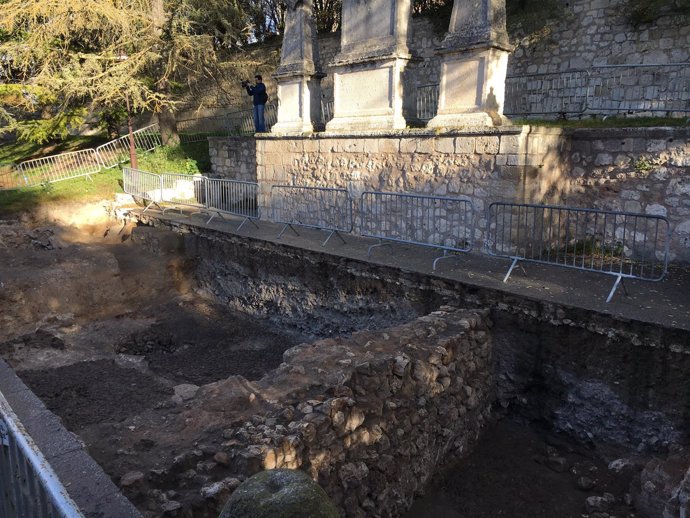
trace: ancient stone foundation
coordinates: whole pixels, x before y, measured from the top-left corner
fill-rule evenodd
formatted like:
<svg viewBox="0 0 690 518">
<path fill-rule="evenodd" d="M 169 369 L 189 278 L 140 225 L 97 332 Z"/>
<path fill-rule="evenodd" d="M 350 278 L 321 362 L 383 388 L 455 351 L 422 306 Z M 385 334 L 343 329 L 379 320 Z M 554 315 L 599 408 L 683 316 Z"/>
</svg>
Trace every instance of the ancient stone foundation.
<svg viewBox="0 0 690 518">
<path fill-rule="evenodd" d="M 286 352 L 283 364 L 270 376 L 256 383 L 251 392 L 258 398 L 276 397 L 269 412 L 254 415 L 243 424 L 227 428 L 223 433 L 226 458 L 236 474 L 250 475 L 262 469 L 298 468 L 311 474 L 349 517 L 397 515 L 408 508 L 414 495 L 422 489 L 439 467 L 468 453 L 489 413 L 491 385 L 491 345 L 487 312 L 459 310 L 443 306 L 439 311 L 405 325 L 383 331 L 355 333 L 351 338 L 328 339 L 296 347 Z M 215 396 L 212 400 L 221 405 L 225 387 L 234 383 L 233 379 L 202 388 L 201 397 Z M 232 482 L 227 480 L 205 488 L 206 494 Z"/>
</svg>

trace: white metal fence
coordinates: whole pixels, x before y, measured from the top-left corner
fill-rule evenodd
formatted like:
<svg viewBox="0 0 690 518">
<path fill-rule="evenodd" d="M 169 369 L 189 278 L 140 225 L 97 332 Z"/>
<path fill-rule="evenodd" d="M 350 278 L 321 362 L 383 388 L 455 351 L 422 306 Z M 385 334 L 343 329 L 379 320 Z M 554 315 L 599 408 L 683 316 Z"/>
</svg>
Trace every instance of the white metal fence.
<svg viewBox="0 0 690 518">
<path fill-rule="evenodd" d="M 609 303 L 623 278 L 633 278 L 654 281 L 661 281 L 667 272 L 670 235 L 668 220 L 659 216 L 557 206 L 503 203 L 492 203 L 488 210 L 489 227 L 486 246 L 488 254 L 513 259 L 512 263 L 504 279 L 505 283 L 519 261 L 525 261 L 548 264 L 608 274 L 617 277 L 607 299 Z"/>
<path fill-rule="evenodd" d="M 18 180 L 23 182 L 23 186 L 29 187 L 74 178 L 96 174 L 102 170 L 102 164 L 99 155 L 95 149 L 87 149 L 79 151 L 65 153 L 26 161 L 19 164 L 17 168 Z"/>
<path fill-rule="evenodd" d="M 128 194 L 143 201 L 147 204 L 144 210 L 148 210 L 153 204 L 159 204 L 162 200 L 163 187 L 161 175 L 130 168 L 123 168 L 123 191 Z"/>
<path fill-rule="evenodd" d="M 341 233 L 348 233 L 353 231 L 353 208 L 352 201 L 346 189 L 282 185 L 276 185 L 271 188 L 271 208 L 273 221 L 284 225 L 278 237 L 281 237 L 289 227 L 298 236 L 295 226 L 313 228 L 330 232 L 323 245 L 324 247 L 335 234 L 344 242 Z"/>
<path fill-rule="evenodd" d="M 369 247 L 369 257 L 375 247 L 386 245 L 385 241 L 413 244 L 443 250 L 443 256 L 435 259 L 433 263 L 434 271 L 440 259 L 447 257 L 449 252 L 470 252 L 474 235 L 474 207 L 472 201 L 466 198 L 415 195 L 414 194 L 367 191 L 361 195 L 361 213 L 360 232 L 363 236 L 379 239 L 379 243 Z"/>
<path fill-rule="evenodd" d="M 0 393 L 0 516 L 8 518 L 79 518 L 83 516 L 33 441 L 17 418 L 4 397 Z"/>
<path fill-rule="evenodd" d="M 95 148 L 100 157 L 103 165 L 106 169 L 112 168 L 129 160 L 129 135 L 126 135 Z M 133 136 L 136 150 L 143 151 L 150 151 L 162 145 L 162 141 L 158 124 L 154 124 L 133 132 Z"/>
<path fill-rule="evenodd" d="M 259 190 L 259 183 L 210 178 L 205 178 L 205 207 L 207 212 L 214 213 L 207 222 L 211 221 L 216 214 L 221 216 L 227 214 L 243 218 L 242 222 L 238 227 L 238 231 L 247 222 L 253 222 L 260 219 L 261 213 L 258 200 Z"/>
<path fill-rule="evenodd" d="M 494 202 L 480 218 L 487 227 L 483 251 L 489 255 L 511 259 L 512 263 L 505 277 L 505 283 L 520 260 L 614 275 L 616 280 L 607 299 L 608 303 L 624 278 L 659 281 L 666 276 L 669 261 L 670 231 L 668 220 L 660 216 L 570 207 Z M 442 250 L 444 254 L 433 261 L 434 271 L 440 260 L 455 253 L 470 252 L 477 237 L 474 224 L 479 217 L 471 199 L 403 193 L 368 191 L 361 194 L 356 230 L 352 199 L 346 189 L 287 185 L 276 185 L 271 188 L 270 205 L 272 221 L 283 225 L 278 238 L 290 229 L 298 236 L 297 225 L 329 232 L 323 246 L 335 235 L 345 242 L 341 234 L 355 232 L 380 241 L 369 248 L 369 257 L 374 248 L 390 242 L 404 243 Z M 124 191 L 147 202 L 146 211 L 152 204 L 190 207 L 201 212 L 242 217 L 242 225 L 261 219 L 258 183 L 171 174 L 166 181 L 160 175 L 124 168 Z"/>
</svg>

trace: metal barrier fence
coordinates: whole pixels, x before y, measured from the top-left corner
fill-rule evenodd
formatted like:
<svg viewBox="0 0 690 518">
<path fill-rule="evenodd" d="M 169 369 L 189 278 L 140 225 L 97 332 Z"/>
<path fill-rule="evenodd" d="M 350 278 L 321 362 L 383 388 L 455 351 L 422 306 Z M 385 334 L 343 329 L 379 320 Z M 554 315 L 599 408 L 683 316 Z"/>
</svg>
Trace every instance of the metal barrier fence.
<svg viewBox="0 0 690 518">
<path fill-rule="evenodd" d="M 97 147 L 96 151 L 100 157 L 104 168 L 109 169 L 114 167 L 129 160 L 129 135 L 124 136 Z M 151 151 L 157 147 L 162 146 L 162 142 L 158 124 L 154 124 L 133 132 L 135 148 L 142 151 Z"/>
<path fill-rule="evenodd" d="M 527 75 L 506 79 L 505 104 L 504 111 L 505 115 L 570 115 L 584 113 L 588 104 L 589 90 L 589 71 L 576 71 L 560 73 Z"/>
<path fill-rule="evenodd" d="M 440 84 L 431 84 L 418 87 L 416 93 L 416 107 L 417 117 L 419 120 L 427 122 L 436 116 L 438 109 Z"/>
<path fill-rule="evenodd" d="M 264 116 L 266 132 L 270 132 L 271 128 L 277 123 L 277 109 L 275 105 L 271 104 L 265 105 Z M 255 133 L 255 129 L 253 117 L 253 111 L 250 112 L 243 118 L 239 129 L 239 133 L 245 135 L 251 135 Z"/>
<path fill-rule="evenodd" d="M 488 210 L 488 223 L 487 252 L 491 255 L 513 259 L 504 279 L 505 283 L 519 261 L 525 261 L 548 264 L 614 275 L 616 280 L 605 302 L 610 301 L 623 278 L 633 278 L 651 281 L 661 281 L 666 274 L 668 263 L 670 234 L 668 220 L 660 216 L 554 206 L 504 203 L 492 203 Z"/>
<path fill-rule="evenodd" d="M 18 518 L 78 518 L 83 516 L 31 438 L 26 432 L 4 397 L 0 393 L 0 516 Z"/>
<path fill-rule="evenodd" d="M 196 209 L 200 213 L 205 207 L 203 202 L 204 198 L 205 184 L 205 177 L 198 175 L 192 175 L 173 173 L 164 173 L 160 175 L 160 186 L 161 190 L 159 199 L 163 203 L 173 205 L 173 208 L 189 207 Z M 166 207 L 163 212 L 170 209 Z"/>
<path fill-rule="evenodd" d="M 216 213 L 206 222 L 208 223 L 217 215 L 228 214 L 244 218 L 237 231 L 248 221 L 257 226 L 254 220 L 259 220 L 261 215 L 258 201 L 259 183 L 209 178 L 205 178 L 204 185 L 205 207 L 208 212 Z"/>
<path fill-rule="evenodd" d="M 4 163 L 0 163 L 0 191 L 5 190 L 10 190 L 20 188 L 26 186 L 26 183 L 21 174 L 14 163 Z"/>
<path fill-rule="evenodd" d="M 299 186 L 277 185 L 272 187 L 271 194 L 272 221 L 285 225 L 278 236 L 280 238 L 289 227 L 295 234 L 299 235 L 293 226 L 301 226 L 330 232 L 322 246 L 326 245 L 333 235 L 337 235 L 344 243 L 341 233 L 350 233 L 353 229 L 353 216 L 352 201 L 346 189 Z"/>
<path fill-rule="evenodd" d="M 369 247 L 368 253 L 369 257 L 375 247 L 387 245 L 384 241 L 389 241 L 442 249 L 444 255 L 435 259 L 433 263 L 434 270 L 441 259 L 449 257 L 448 252 L 469 252 L 472 248 L 472 243 L 474 232 L 474 206 L 470 199 L 397 193 L 367 191 L 361 195 L 361 235 L 379 239 L 379 243 Z"/>
<path fill-rule="evenodd" d="M 22 187 L 28 187 L 96 174 L 102 170 L 102 165 L 98 153 L 93 149 L 80 150 L 82 151 L 71 152 L 25 161 L 18 165 L 17 179 L 22 182 Z"/>
<path fill-rule="evenodd" d="M 181 143 L 184 144 L 200 142 L 205 142 L 208 137 L 222 136 L 226 136 L 232 133 L 228 117 L 223 116 L 216 116 L 202 117 L 191 119 L 177 120 L 177 128 Z"/>
<path fill-rule="evenodd" d="M 159 204 L 162 200 L 162 196 L 163 188 L 161 175 L 130 168 L 123 168 L 123 191 L 127 194 L 140 199 L 148 203 L 144 210 L 148 210 L 153 204 Z"/>
<path fill-rule="evenodd" d="M 328 122 L 333 119 L 334 113 L 334 100 L 328 101 L 321 101 L 321 108 L 322 120 L 324 124 Z"/>
<path fill-rule="evenodd" d="M 525 75 L 506 79 L 505 114 L 514 116 L 549 115 L 614 114 L 618 113 L 654 116 L 681 116 L 690 112 L 690 63 L 674 63 L 670 64 L 631 65 L 613 65 L 597 66 L 592 69 L 560 73 Z"/>
</svg>

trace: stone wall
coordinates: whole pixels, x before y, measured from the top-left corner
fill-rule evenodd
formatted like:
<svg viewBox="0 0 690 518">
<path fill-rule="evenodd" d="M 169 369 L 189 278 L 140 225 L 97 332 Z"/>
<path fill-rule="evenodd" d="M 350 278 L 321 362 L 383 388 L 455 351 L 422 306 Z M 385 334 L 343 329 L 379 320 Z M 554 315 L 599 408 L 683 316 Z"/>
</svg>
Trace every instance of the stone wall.
<svg viewBox="0 0 690 518">
<path fill-rule="evenodd" d="M 266 390 L 281 395 L 268 414 L 255 416 L 222 432 L 226 440 L 224 452 L 231 461 L 233 475 L 250 475 L 262 469 L 286 468 L 301 469 L 314 478 L 348 517 L 397 516 L 409 507 L 415 494 L 422 490 L 439 468 L 469 452 L 489 414 L 492 381 L 491 368 L 491 345 L 486 312 L 464 311 L 444 307 L 438 311 L 402 326 L 381 332 L 358 332 L 350 338 L 329 339 L 292 348 L 285 353 L 283 364 L 266 379 L 256 383 L 259 395 Z M 201 388 L 202 394 L 221 394 L 226 381 Z M 219 481 L 200 490 L 207 496 L 217 493 L 225 481 Z"/>
<path fill-rule="evenodd" d="M 262 205 L 270 207 L 270 186 L 282 184 L 347 188 L 356 202 L 361 192 L 369 190 L 470 197 L 480 215 L 476 221 L 475 246 L 481 248 L 486 229 L 485 210 L 490 202 L 543 203 L 668 216 L 672 229 L 671 260 L 690 262 L 690 130 L 666 128 L 586 130 L 547 129 L 526 126 L 439 134 L 410 131 L 387 136 L 366 135 L 336 136 L 324 134 L 306 138 L 210 139 L 212 168 L 218 176 L 259 182 L 263 194 Z"/>
<path fill-rule="evenodd" d="M 553 0 L 556 8 L 552 10 L 555 15 L 549 19 L 541 19 L 537 28 L 508 19 L 510 38 L 516 48 L 509 58 L 508 77 L 578 70 L 589 71 L 594 66 L 628 64 L 660 64 L 690 62 L 690 16 L 664 15 L 653 23 L 634 26 L 630 23 L 625 6 L 626 0 Z M 219 86 L 211 83 L 194 92 L 180 118 L 195 115 L 190 110 L 203 106 L 203 114 L 223 113 L 250 107 L 249 99 L 239 89 L 239 78 L 252 76 L 255 69 L 264 74 L 271 98 L 277 102 L 275 83 L 269 78 L 279 63 L 280 40 L 266 45 L 250 47 L 245 55 L 251 65 L 227 68 L 228 83 Z M 404 75 L 405 105 L 414 105 L 417 87 L 440 83 L 440 60 L 437 51 L 450 20 L 433 21 L 426 18 L 415 17 L 408 35 L 408 45 L 415 58 L 409 65 Z M 340 50 L 340 33 L 319 35 L 321 66 L 327 76 L 322 80 L 323 100 L 327 102 L 333 100 L 333 77 L 326 66 Z M 669 71 L 662 68 L 647 68 L 644 73 L 627 80 L 625 86 L 633 97 L 640 97 L 639 84 L 649 84 L 651 75 L 660 74 L 660 78 L 668 78 Z"/>
</svg>

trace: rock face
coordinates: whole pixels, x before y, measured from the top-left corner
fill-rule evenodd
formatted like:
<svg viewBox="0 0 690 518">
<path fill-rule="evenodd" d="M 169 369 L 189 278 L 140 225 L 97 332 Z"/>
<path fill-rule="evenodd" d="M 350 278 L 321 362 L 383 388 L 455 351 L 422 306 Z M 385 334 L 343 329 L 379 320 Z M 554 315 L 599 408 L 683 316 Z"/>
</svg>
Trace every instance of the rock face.
<svg viewBox="0 0 690 518">
<path fill-rule="evenodd" d="M 261 472 L 249 478 L 236 489 L 222 511 L 220 518 L 339 518 L 339 513 L 322 488 L 303 472 L 295 470 L 279 469 Z"/>
</svg>

